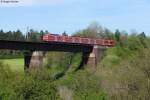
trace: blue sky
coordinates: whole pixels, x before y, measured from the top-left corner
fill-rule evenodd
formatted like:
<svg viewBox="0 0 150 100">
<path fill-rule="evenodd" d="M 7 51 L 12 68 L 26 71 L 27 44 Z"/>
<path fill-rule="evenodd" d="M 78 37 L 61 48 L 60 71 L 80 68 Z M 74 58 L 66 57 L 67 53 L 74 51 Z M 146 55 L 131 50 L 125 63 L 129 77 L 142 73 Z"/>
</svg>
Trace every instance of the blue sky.
<svg viewBox="0 0 150 100">
<path fill-rule="evenodd" d="M 36 30 L 47 30 L 53 33 L 62 33 L 63 31 L 67 31 L 67 33 L 72 33 L 84 28 L 86 28 L 91 22 L 96 21 L 102 25 L 102 26 L 106 27 L 112 31 L 116 29 L 125 30 L 129 32 L 132 30 L 137 30 L 135 31 L 140 32 L 144 31 L 147 35 L 150 35 L 150 0 L 17 0 L 20 2 L 16 4 L 8 4 L 0 3 L 0 29 L 4 29 L 6 31 L 11 30 L 15 30 L 19 29 L 23 31 L 24 32 L 26 32 L 27 26 Z"/>
</svg>

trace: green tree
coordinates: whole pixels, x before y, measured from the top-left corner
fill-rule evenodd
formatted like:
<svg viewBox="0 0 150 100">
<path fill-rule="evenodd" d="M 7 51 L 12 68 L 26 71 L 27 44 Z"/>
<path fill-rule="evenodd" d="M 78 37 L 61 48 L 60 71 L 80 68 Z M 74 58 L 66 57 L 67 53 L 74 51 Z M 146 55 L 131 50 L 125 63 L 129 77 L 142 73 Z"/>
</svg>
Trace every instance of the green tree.
<svg viewBox="0 0 150 100">
<path fill-rule="evenodd" d="M 115 38 L 117 42 L 120 42 L 120 38 L 121 34 L 119 30 L 117 29 L 115 33 Z"/>
<path fill-rule="evenodd" d="M 3 40 L 5 39 L 4 32 L 1 28 L 0 33 L 0 39 Z"/>
<path fill-rule="evenodd" d="M 35 31 L 32 29 L 31 28 L 27 35 L 27 40 L 30 41 L 40 41 L 41 40 L 41 36 L 39 32 Z"/>
<path fill-rule="evenodd" d="M 105 28 L 104 31 L 103 37 L 105 38 L 114 39 L 114 35 L 113 34 L 109 29 Z"/>
<path fill-rule="evenodd" d="M 73 34 L 75 36 L 85 37 L 92 38 L 113 38 L 113 35 L 111 31 L 106 28 L 104 28 L 96 22 L 92 22 L 87 28 L 79 31 Z"/>
<path fill-rule="evenodd" d="M 21 31 L 19 30 L 18 30 L 15 32 L 14 30 L 13 35 L 13 39 L 19 41 L 24 41 L 25 39 L 25 38 Z"/>
<path fill-rule="evenodd" d="M 137 36 L 139 37 L 139 38 L 141 42 L 145 49 L 147 47 L 146 40 L 147 40 L 146 36 L 144 32 L 143 32 Z"/>
</svg>

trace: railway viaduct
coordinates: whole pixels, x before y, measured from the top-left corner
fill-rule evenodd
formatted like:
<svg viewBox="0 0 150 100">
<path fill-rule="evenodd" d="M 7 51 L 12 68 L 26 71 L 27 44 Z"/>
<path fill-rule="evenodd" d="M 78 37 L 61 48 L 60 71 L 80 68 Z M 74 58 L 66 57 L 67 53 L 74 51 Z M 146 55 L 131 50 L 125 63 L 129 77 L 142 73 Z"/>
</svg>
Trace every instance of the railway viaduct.
<svg viewBox="0 0 150 100">
<path fill-rule="evenodd" d="M 78 52 L 82 52 L 82 61 L 80 65 L 80 67 L 84 66 L 84 65 L 88 64 L 89 66 L 96 67 L 98 62 L 99 62 L 103 53 L 107 47 L 108 46 L 92 45 L 87 44 L 73 43 L 55 42 L 36 42 L 18 41 L 0 40 L 0 49 L 17 50 L 24 50 L 24 66 L 25 70 L 33 67 L 37 67 L 41 66 L 43 59 L 43 55 L 41 51 L 52 51 L 69 52 L 74 52 L 74 53 Z"/>
</svg>

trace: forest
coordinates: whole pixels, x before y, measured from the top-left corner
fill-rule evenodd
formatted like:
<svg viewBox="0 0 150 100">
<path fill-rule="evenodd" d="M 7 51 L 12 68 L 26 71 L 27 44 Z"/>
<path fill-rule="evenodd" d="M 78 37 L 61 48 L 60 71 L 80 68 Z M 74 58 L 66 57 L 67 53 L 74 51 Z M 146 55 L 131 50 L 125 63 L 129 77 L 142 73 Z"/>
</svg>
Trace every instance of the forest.
<svg viewBox="0 0 150 100">
<path fill-rule="evenodd" d="M 79 66 L 81 62 L 82 54 L 80 53 L 58 52 L 46 52 L 44 56 L 45 62 L 41 69 L 31 70 L 27 73 L 19 71 L 12 71 L 9 65 L 5 64 L 1 61 L 0 64 L 0 100 L 149 100 L 150 96 L 150 49 L 150 37 L 146 36 L 144 32 L 139 33 L 135 31 L 129 33 L 125 31 L 120 31 L 118 28 L 115 32 L 111 32 L 108 28 L 103 27 L 97 23 L 91 23 L 87 28 L 77 31 L 70 35 L 75 36 L 95 38 L 107 38 L 116 40 L 116 44 L 113 48 L 108 48 L 103 56 L 101 61 L 99 61 L 98 65 L 94 71 L 92 66 L 85 65 L 82 69 Z M 41 31 L 39 32 L 32 29 L 25 35 L 20 30 L 4 32 L 2 29 L 0 32 L 0 40 L 30 41 L 41 41 L 41 37 L 49 31 Z M 24 51 L 0 50 L 0 59 L 22 58 Z"/>
</svg>

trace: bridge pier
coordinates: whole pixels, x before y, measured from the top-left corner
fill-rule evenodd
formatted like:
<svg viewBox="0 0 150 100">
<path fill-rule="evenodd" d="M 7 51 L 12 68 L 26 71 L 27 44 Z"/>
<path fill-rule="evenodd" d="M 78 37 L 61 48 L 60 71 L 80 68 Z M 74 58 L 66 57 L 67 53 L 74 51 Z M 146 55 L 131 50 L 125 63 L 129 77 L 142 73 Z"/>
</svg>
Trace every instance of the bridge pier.
<svg viewBox="0 0 150 100">
<path fill-rule="evenodd" d="M 100 62 L 103 56 L 105 51 L 107 48 L 106 46 L 102 46 L 94 45 L 93 48 L 92 52 L 83 52 L 82 59 L 82 61 L 79 67 L 81 70 L 85 65 L 89 68 L 96 69 L 97 66 Z M 24 57 L 24 62 L 25 66 L 24 67 L 25 71 L 29 69 L 38 69 L 42 67 L 43 63 L 43 52 L 39 51 L 30 51 L 23 53 L 25 54 Z"/>
<path fill-rule="evenodd" d="M 24 70 L 27 71 L 29 69 L 32 55 L 32 51 L 25 51 L 24 54 Z"/>
<path fill-rule="evenodd" d="M 34 51 L 32 54 L 30 65 L 30 68 L 41 68 L 43 64 L 43 52 L 39 51 Z"/>
<path fill-rule="evenodd" d="M 43 64 L 43 53 L 40 51 L 28 51 L 24 53 L 24 69 L 25 71 L 29 69 L 41 68 Z"/>
<path fill-rule="evenodd" d="M 94 45 L 93 48 L 92 52 L 88 53 L 83 53 L 83 65 L 87 65 L 87 67 L 96 69 L 96 68 L 98 64 L 98 62 L 99 64 L 103 56 L 105 51 L 106 51 L 107 47 L 106 46 L 102 46 Z"/>
</svg>

